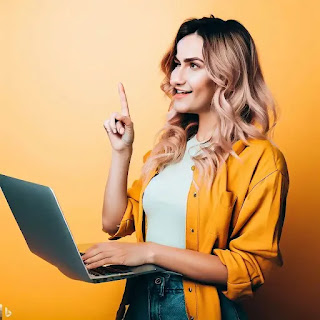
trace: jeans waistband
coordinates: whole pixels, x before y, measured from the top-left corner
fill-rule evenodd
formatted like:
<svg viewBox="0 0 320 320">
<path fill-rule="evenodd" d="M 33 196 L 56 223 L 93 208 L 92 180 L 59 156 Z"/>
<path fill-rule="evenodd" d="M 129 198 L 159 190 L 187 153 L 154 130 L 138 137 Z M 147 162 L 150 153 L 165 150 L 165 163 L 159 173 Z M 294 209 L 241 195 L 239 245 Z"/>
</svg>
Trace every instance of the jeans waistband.
<svg viewBox="0 0 320 320">
<path fill-rule="evenodd" d="M 142 280 L 148 281 L 152 281 L 157 278 L 162 278 L 166 280 L 167 281 L 182 281 L 183 277 L 182 275 L 172 273 L 168 272 L 158 272 L 154 273 L 150 273 L 138 276 Z"/>
</svg>

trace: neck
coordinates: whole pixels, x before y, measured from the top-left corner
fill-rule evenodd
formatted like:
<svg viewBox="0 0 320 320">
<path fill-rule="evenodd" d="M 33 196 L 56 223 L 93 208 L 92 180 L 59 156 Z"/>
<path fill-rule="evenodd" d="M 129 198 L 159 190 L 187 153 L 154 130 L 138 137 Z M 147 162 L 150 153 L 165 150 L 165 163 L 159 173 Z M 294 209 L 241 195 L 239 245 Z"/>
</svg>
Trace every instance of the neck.
<svg viewBox="0 0 320 320">
<path fill-rule="evenodd" d="M 217 123 L 217 118 L 216 113 L 215 113 L 211 111 L 208 111 L 203 113 L 199 113 L 199 123 L 198 130 L 196 136 L 197 140 L 200 141 L 204 141 L 209 140 L 209 139 L 212 135 Z"/>
</svg>

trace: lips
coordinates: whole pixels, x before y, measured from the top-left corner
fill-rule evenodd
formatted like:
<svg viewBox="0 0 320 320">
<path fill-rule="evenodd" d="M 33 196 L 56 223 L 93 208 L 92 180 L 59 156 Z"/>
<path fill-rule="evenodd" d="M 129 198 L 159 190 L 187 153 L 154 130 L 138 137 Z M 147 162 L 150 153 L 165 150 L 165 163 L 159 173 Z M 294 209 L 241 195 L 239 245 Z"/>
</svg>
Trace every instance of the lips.
<svg viewBox="0 0 320 320">
<path fill-rule="evenodd" d="M 191 93 L 193 92 L 188 92 L 190 93 L 177 93 L 173 96 L 176 98 L 182 98 L 190 94 Z"/>
</svg>

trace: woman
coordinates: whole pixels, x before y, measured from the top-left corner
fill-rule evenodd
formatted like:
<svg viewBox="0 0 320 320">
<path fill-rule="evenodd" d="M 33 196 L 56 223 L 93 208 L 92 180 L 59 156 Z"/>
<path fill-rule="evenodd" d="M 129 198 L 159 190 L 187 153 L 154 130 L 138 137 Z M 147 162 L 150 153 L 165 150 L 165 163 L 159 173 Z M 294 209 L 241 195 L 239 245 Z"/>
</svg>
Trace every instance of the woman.
<svg viewBox="0 0 320 320">
<path fill-rule="evenodd" d="M 119 90 L 122 107 L 121 113 L 115 112 L 104 122 L 112 147 L 112 161 L 105 193 L 103 212 L 103 229 L 115 240 L 131 234 L 136 230 L 137 243 L 99 243 L 89 249 L 83 257 L 88 268 L 93 268 L 106 264 L 122 264 L 131 266 L 153 263 L 165 268 L 168 272 L 146 275 L 128 279 L 123 299 L 117 314 L 117 319 L 194 319 L 201 320 L 216 319 L 247 319 L 239 303 L 244 299 L 252 297 L 257 288 L 263 284 L 273 265 L 283 265 L 279 244 L 284 220 L 289 179 L 285 158 L 268 136 L 277 119 L 274 102 L 263 78 L 254 41 L 246 29 L 236 20 L 221 20 L 212 15 L 208 18 L 186 20 L 181 26 L 170 49 L 163 59 L 161 65 L 165 78 L 161 88 L 171 99 L 167 120 L 158 143 L 144 155 L 141 177 L 127 190 L 127 175 L 132 152 L 134 131 L 124 90 L 121 84 Z M 274 124 L 270 126 L 269 110 L 273 112 Z"/>
</svg>

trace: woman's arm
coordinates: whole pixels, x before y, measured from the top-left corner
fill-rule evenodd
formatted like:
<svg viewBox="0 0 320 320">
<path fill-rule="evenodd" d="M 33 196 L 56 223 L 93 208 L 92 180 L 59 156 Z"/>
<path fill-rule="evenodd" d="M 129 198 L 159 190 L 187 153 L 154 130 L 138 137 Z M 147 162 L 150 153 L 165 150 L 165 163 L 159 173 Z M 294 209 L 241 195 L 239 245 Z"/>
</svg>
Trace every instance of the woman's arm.
<svg viewBox="0 0 320 320">
<path fill-rule="evenodd" d="M 132 148 L 128 149 L 128 150 L 120 152 L 112 151 L 112 159 L 107 182 L 105 190 L 102 214 L 102 227 L 104 232 L 110 233 L 114 233 L 116 232 L 124 214 L 125 210 L 127 206 L 127 179 L 129 167 L 130 162 L 132 154 Z"/>
<path fill-rule="evenodd" d="M 226 285 L 228 276 L 228 272 L 226 267 L 217 256 L 207 254 L 192 250 L 178 248 L 167 246 L 152 242 L 147 242 L 149 248 L 145 251 L 149 253 L 147 256 L 149 263 L 155 264 L 167 269 L 180 273 L 189 278 L 204 282 L 216 284 Z"/>
<path fill-rule="evenodd" d="M 125 194 L 125 204 L 121 215 L 120 222 L 114 222 L 115 227 L 107 229 L 106 228 L 103 230 L 111 236 L 107 240 L 116 240 L 120 238 L 125 236 L 130 235 L 135 231 L 134 218 L 136 216 L 138 216 L 139 206 L 139 200 L 142 187 L 142 181 L 141 177 L 138 179 L 134 180 L 130 188 L 126 189 Z M 113 196 L 115 191 L 112 188 L 112 194 L 106 194 L 107 200 L 111 201 L 115 201 Z M 143 157 L 143 162 L 144 164 L 151 153 L 151 150 L 148 150 Z"/>
<path fill-rule="evenodd" d="M 244 298 L 253 296 L 253 292 L 263 285 L 274 265 L 283 266 L 283 261 L 279 246 L 286 209 L 286 202 L 289 185 L 289 178 L 279 170 L 275 171 L 267 175 L 256 184 L 246 197 L 241 209 L 235 228 L 239 231 L 230 241 L 227 249 L 214 248 L 213 254 L 218 256 L 223 264 L 228 268 L 228 277 L 227 290 L 222 292 L 231 300 L 239 300 Z"/>
</svg>

